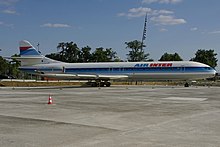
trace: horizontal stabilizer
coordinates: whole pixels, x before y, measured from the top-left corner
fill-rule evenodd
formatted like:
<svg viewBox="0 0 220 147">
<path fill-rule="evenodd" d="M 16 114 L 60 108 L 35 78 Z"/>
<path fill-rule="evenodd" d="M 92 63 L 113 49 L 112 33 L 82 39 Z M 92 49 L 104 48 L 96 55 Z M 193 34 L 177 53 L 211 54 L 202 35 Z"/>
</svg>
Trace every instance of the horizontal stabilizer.
<svg viewBox="0 0 220 147">
<path fill-rule="evenodd" d="M 17 60 L 21 62 L 21 66 L 25 66 L 29 65 L 30 67 L 30 65 L 39 64 L 41 63 L 44 57 L 42 56 L 23 56 L 21 57 L 11 57 L 11 59 L 13 59 Z"/>
</svg>

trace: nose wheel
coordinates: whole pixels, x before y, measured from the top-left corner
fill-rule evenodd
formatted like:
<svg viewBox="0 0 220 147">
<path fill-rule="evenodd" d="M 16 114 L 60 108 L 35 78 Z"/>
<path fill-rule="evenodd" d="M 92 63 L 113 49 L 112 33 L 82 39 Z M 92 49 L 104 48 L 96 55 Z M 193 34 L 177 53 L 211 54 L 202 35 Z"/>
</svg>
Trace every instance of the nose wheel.
<svg viewBox="0 0 220 147">
<path fill-rule="evenodd" d="M 189 83 L 186 82 L 184 85 L 184 87 L 189 87 Z"/>
</svg>

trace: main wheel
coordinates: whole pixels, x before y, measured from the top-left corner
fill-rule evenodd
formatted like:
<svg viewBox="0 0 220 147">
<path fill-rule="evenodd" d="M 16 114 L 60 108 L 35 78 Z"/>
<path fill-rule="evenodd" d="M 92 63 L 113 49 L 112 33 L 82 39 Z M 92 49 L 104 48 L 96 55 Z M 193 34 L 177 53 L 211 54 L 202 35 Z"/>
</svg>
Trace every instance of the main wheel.
<svg viewBox="0 0 220 147">
<path fill-rule="evenodd" d="M 91 86 L 93 87 L 97 87 L 98 86 L 96 82 L 91 82 Z"/>
<path fill-rule="evenodd" d="M 100 87 L 104 87 L 105 83 L 104 82 L 100 82 Z"/>
<path fill-rule="evenodd" d="M 107 82 L 105 83 L 106 87 L 110 87 L 111 85 L 111 83 L 109 82 Z"/>
</svg>

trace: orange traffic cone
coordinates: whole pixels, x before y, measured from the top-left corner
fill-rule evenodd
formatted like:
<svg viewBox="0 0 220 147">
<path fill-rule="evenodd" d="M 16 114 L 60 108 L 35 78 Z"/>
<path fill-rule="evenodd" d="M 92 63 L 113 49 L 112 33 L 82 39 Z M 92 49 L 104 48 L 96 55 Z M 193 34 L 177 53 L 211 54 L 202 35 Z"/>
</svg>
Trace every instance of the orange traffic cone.
<svg viewBox="0 0 220 147">
<path fill-rule="evenodd" d="M 48 104 L 53 104 L 53 101 L 51 95 L 49 95 L 48 102 Z"/>
</svg>

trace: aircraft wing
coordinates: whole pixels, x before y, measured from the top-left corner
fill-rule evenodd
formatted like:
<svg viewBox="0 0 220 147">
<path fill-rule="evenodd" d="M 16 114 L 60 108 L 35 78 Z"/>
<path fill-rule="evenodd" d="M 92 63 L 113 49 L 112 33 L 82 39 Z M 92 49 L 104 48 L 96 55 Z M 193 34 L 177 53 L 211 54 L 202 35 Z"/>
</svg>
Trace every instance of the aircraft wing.
<svg viewBox="0 0 220 147">
<path fill-rule="evenodd" d="M 107 79 L 111 80 L 118 79 L 125 79 L 129 77 L 126 75 L 97 75 L 99 79 Z"/>
<path fill-rule="evenodd" d="M 37 74 L 43 77 L 51 78 L 62 79 L 66 79 L 71 80 L 69 79 L 88 80 L 99 80 L 97 79 L 104 80 L 108 80 L 121 79 L 125 79 L 129 77 L 126 75 L 103 75 L 99 74 L 101 75 L 97 74 L 74 74 L 58 73 L 39 73 L 41 74 Z"/>
<path fill-rule="evenodd" d="M 40 73 L 42 74 L 37 74 L 40 76 L 49 78 L 62 79 L 75 79 L 76 77 L 77 76 L 73 74 L 69 74 L 55 73 L 57 74 L 51 73 Z"/>
</svg>

